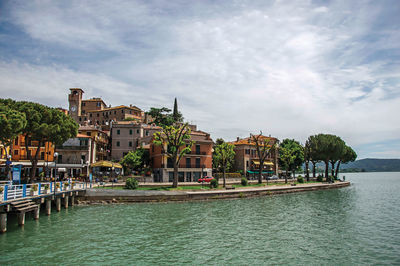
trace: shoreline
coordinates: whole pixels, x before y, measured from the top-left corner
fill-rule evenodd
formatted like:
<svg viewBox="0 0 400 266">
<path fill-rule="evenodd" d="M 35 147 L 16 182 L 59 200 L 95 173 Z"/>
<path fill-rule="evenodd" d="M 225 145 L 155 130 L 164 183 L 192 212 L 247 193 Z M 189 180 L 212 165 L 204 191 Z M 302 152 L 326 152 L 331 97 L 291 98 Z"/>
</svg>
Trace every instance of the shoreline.
<svg viewBox="0 0 400 266">
<path fill-rule="evenodd" d="M 87 189 L 84 195 L 77 197 L 78 205 L 92 205 L 107 204 L 130 203 L 155 202 L 180 202 L 202 200 L 214 200 L 221 199 L 244 198 L 282 194 L 331 189 L 347 187 L 352 184 L 348 181 L 344 182 L 336 182 L 331 184 L 325 183 L 299 184 L 295 186 L 288 185 L 269 187 L 258 187 L 230 189 L 219 189 L 203 191 L 154 191 L 132 190 L 89 189 Z"/>
</svg>

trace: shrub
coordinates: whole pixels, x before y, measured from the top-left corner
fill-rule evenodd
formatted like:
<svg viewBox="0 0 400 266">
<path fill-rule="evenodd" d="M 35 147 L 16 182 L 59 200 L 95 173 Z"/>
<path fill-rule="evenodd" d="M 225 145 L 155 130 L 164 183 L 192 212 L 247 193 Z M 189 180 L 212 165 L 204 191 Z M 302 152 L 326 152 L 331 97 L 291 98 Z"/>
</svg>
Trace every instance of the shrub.
<svg viewBox="0 0 400 266">
<path fill-rule="evenodd" d="M 44 187 L 45 190 L 49 189 L 49 185 L 47 184 L 45 184 Z"/>
<path fill-rule="evenodd" d="M 300 175 L 297 179 L 297 182 L 300 183 L 304 183 L 304 178 L 301 176 Z"/>
<path fill-rule="evenodd" d="M 139 185 L 139 183 L 137 179 L 135 178 L 128 178 L 126 181 L 125 188 L 128 189 L 137 189 Z"/>
<path fill-rule="evenodd" d="M 216 180 L 215 178 L 211 180 L 210 183 L 210 188 L 217 188 L 218 187 L 218 183 L 217 178 Z"/>
<path fill-rule="evenodd" d="M 4 189 L 3 187 L 0 187 L 0 193 L 2 193 Z"/>
<path fill-rule="evenodd" d="M 38 191 L 38 184 L 33 184 L 31 188 L 31 191 Z"/>
<path fill-rule="evenodd" d="M 248 185 L 248 181 L 247 178 L 243 177 L 241 180 L 241 185 L 243 186 L 247 186 Z"/>
<path fill-rule="evenodd" d="M 324 181 L 323 180 L 323 177 L 320 175 L 317 176 L 317 181 L 320 182 Z"/>
<path fill-rule="evenodd" d="M 242 174 L 238 173 L 225 173 L 225 178 L 241 178 L 242 176 Z M 217 179 L 221 179 L 223 178 L 223 174 L 221 173 L 216 173 L 215 176 Z"/>
</svg>

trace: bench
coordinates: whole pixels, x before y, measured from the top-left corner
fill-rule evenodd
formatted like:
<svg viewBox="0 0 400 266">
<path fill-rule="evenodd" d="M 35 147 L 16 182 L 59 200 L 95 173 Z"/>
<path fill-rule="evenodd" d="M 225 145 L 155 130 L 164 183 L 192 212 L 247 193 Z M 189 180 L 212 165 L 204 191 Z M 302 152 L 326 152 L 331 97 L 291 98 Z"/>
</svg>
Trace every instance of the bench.
<svg viewBox="0 0 400 266">
<path fill-rule="evenodd" d="M 236 188 L 231 185 L 226 185 L 225 189 L 226 187 L 226 190 L 234 189 Z"/>
</svg>

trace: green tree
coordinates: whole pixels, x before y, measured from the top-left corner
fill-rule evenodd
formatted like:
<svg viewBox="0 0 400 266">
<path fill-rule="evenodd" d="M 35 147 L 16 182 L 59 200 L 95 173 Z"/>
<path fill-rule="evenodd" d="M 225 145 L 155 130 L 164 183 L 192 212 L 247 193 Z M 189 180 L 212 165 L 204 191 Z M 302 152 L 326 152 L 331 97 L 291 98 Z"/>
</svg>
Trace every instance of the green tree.
<svg viewBox="0 0 400 266">
<path fill-rule="evenodd" d="M 181 123 L 183 122 L 183 118 L 182 114 L 178 111 L 177 101 L 175 97 L 174 108 L 173 114 L 172 112 L 171 114 L 171 109 L 165 107 L 159 108 L 157 108 L 151 107 L 149 112 L 146 113 L 151 116 L 154 120 L 152 121 L 157 125 L 161 127 L 171 126 L 175 124 L 176 123 Z"/>
<path fill-rule="evenodd" d="M 149 151 L 142 148 L 139 148 L 134 151 L 131 151 L 122 158 L 121 163 L 125 168 L 125 169 L 134 170 L 140 170 L 142 169 L 149 164 Z"/>
<path fill-rule="evenodd" d="M 10 99 L 6 100 L 1 99 L 0 104 L 0 142 L 4 145 L 6 158 L 8 159 L 7 148 L 11 146 L 15 138 L 22 133 L 27 123 L 25 114 L 13 109 L 12 110 L 12 105 L 16 103 Z M 10 168 L 7 163 L 6 168 L 6 174 L 8 177 Z"/>
<path fill-rule="evenodd" d="M 161 146 L 162 153 L 172 160 L 174 167 L 174 173 L 173 186 L 175 189 L 178 185 L 178 169 L 180 160 L 184 157 L 184 155 L 191 152 L 191 148 L 194 142 L 191 139 L 191 131 L 187 123 L 177 126 L 165 126 L 161 131 L 154 133 L 153 144 Z"/>
<path fill-rule="evenodd" d="M 305 167 L 306 175 L 306 180 L 309 181 L 309 164 L 311 160 L 311 145 L 309 141 L 307 140 L 303 148 L 304 158 Z"/>
<path fill-rule="evenodd" d="M 293 139 L 284 139 L 281 143 L 279 147 L 281 164 L 286 171 L 285 183 L 287 183 L 287 178 L 288 172 L 290 169 L 295 177 L 295 172 L 297 168 L 299 168 L 302 164 L 304 160 L 304 152 L 303 148 L 298 141 L 296 141 Z"/>
<path fill-rule="evenodd" d="M 214 150 L 213 159 L 213 163 L 218 166 L 217 167 L 221 169 L 223 174 L 223 187 L 226 187 L 226 181 L 225 174 L 227 169 L 230 165 L 234 159 L 235 153 L 234 149 L 234 145 L 229 143 L 224 142 L 217 145 L 216 146 Z"/>
<path fill-rule="evenodd" d="M 262 171 L 264 167 L 264 163 L 268 156 L 269 156 L 274 152 L 276 148 L 276 144 L 274 139 L 267 137 L 262 135 L 262 132 L 260 132 L 260 135 L 252 135 L 251 133 L 250 138 L 252 142 L 254 142 L 259 160 L 260 165 L 259 163 L 258 183 L 261 184 L 262 182 Z"/>
<path fill-rule="evenodd" d="M 346 145 L 341 155 L 336 167 L 335 178 L 336 180 L 338 177 L 338 175 L 341 163 L 345 163 L 352 162 L 356 160 L 357 156 L 356 152 L 349 146 Z"/>
<path fill-rule="evenodd" d="M 40 149 L 47 142 L 51 142 L 56 145 L 62 145 L 67 139 L 75 137 L 77 135 L 78 125 L 73 119 L 56 109 L 52 108 L 36 103 L 22 101 L 24 102 L 15 102 L 14 108 L 25 115 L 27 119 L 27 123 L 22 133 L 25 135 L 25 147 L 27 151 L 32 141 L 36 141 L 38 144 L 34 153 L 35 154 L 28 153 L 28 158 L 31 162 L 32 166 L 32 170 L 30 173 L 30 179 L 33 179 L 36 172 Z"/>
<path fill-rule="evenodd" d="M 316 167 L 317 163 L 321 160 L 320 156 L 318 152 L 318 144 L 317 140 L 316 135 L 312 136 L 311 136 L 307 139 L 306 144 L 308 150 L 307 151 L 308 154 L 307 155 L 309 159 L 313 166 L 313 178 L 316 178 Z"/>
</svg>

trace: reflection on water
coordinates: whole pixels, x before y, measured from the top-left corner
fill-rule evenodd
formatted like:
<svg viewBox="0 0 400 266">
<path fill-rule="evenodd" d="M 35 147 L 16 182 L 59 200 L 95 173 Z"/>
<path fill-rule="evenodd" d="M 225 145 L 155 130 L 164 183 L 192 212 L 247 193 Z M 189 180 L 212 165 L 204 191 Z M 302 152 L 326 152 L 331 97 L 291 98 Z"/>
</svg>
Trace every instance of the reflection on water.
<svg viewBox="0 0 400 266">
<path fill-rule="evenodd" d="M 348 188 L 246 199 L 177 203 L 137 204 L 80 207 L 76 206 L 58 213 L 53 213 L 49 218 L 42 213 L 39 222 L 27 217 L 25 228 L 18 228 L 16 220 L 9 219 L 8 233 L 0 235 L 1 264 L 154 264 L 316 264 L 400 264 L 400 230 L 400 208 L 398 203 L 400 199 L 400 173 L 364 173 L 360 174 L 346 174 L 346 178 L 354 184 Z"/>
</svg>

